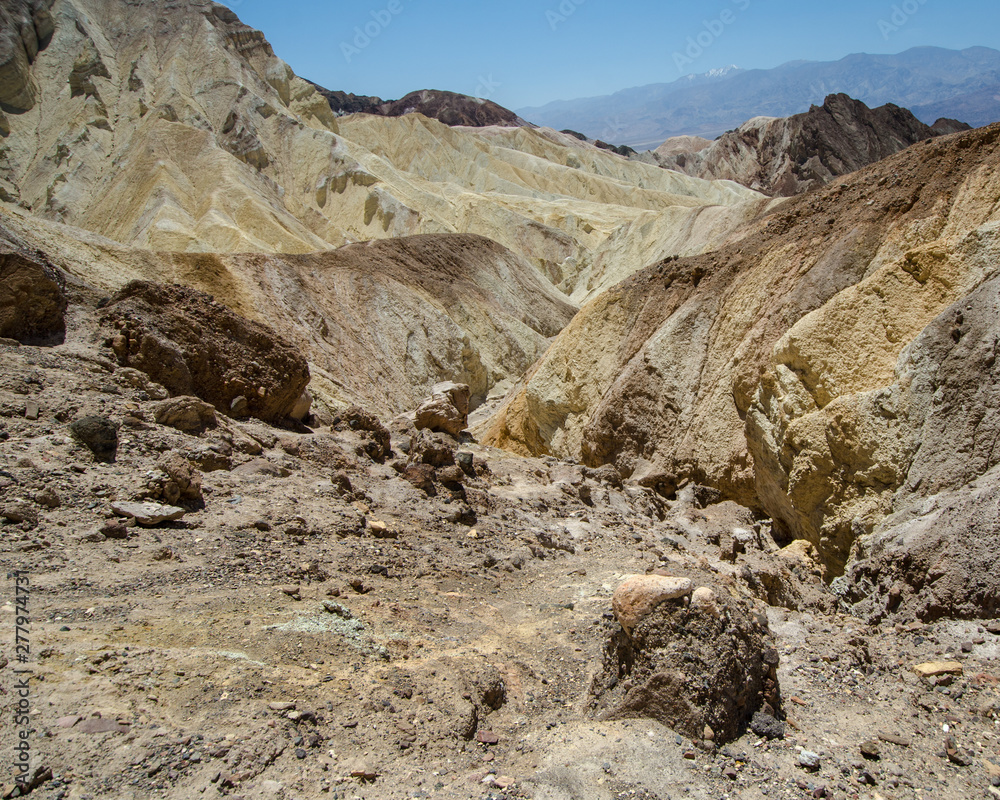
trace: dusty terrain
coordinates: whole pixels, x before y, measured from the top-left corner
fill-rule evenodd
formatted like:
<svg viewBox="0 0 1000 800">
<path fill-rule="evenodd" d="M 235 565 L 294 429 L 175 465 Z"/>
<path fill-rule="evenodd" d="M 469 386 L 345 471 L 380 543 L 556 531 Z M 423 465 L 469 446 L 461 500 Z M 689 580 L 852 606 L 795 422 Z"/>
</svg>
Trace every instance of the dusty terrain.
<svg viewBox="0 0 1000 800">
<path fill-rule="evenodd" d="M 3 344 L 0 355 L 2 566 L 30 575 L 33 763 L 53 771 L 33 797 L 430 797 L 671 798 L 766 797 L 965 798 L 983 796 L 1000 769 L 1000 629 L 972 621 L 925 624 L 901 617 L 874 626 L 840 614 L 808 556 L 775 552 L 766 521 L 755 522 L 760 535 L 735 550 L 732 535 L 747 520 L 733 504 L 711 505 L 711 493 L 681 492 L 674 501 L 566 461 L 521 458 L 470 443 L 453 448 L 473 454 L 475 468 L 460 493 L 441 489 L 429 498 L 392 469 L 406 433 L 395 433 L 389 463 L 377 464 L 361 450 L 366 434 L 342 426 L 292 430 L 223 418 L 197 437 L 151 421 L 155 403 L 89 334 L 88 310 L 71 305 L 68 342 L 51 348 Z M 689 739 L 650 719 L 606 721 L 593 714 L 592 680 L 603 671 L 603 648 L 616 628 L 610 598 L 625 574 L 657 570 L 713 577 L 767 616 L 787 715 L 784 739 L 767 740 L 749 731 L 721 746 Z M 194 502 L 182 519 L 147 528 L 123 521 L 110 504 L 142 494 L 158 462 L 169 452 L 197 460 L 204 507 Z M 73 438 L 66 424 L 90 414 L 121 424 L 116 461 L 102 463 Z M 912 671 L 916 663 L 961 661 L 962 675 L 923 680 Z M 802 747 L 821 757 L 815 773 L 798 766 Z M 11 607 L 4 606 L 3 637 L 13 637 Z M 864 757 L 858 747 L 874 738 L 879 757 Z M 951 761 L 943 749 L 950 735 L 958 746 Z M 38 419 L 24 417 L 31 401 L 39 403 Z M 8 699 L 13 662 L 3 670 Z M 7 581 L 5 603 L 13 603 L 13 581 Z"/>
<path fill-rule="evenodd" d="M 997 341 L 1000 126 L 935 138 L 792 200 L 773 200 L 729 181 L 710 182 L 636 162 L 568 133 L 521 127 L 451 127 L 421 114 L 335 116 L 327 95 L 292 73 L 259 32 L 209 0 L 9 0 L 0 7 L 0 359 L 0 795 L 51 798 L 505 798 L 639 800 L 832 797 L 871 800 L 1000 797 L 1000 683 Z M 776 137 L 775 170 L 790 163 L 791 139 Z M 21 741 L 28 751 L 27 782 L 15 785 Z M 422 96 L 443 114 L 453 97 Z"/>
</svg>

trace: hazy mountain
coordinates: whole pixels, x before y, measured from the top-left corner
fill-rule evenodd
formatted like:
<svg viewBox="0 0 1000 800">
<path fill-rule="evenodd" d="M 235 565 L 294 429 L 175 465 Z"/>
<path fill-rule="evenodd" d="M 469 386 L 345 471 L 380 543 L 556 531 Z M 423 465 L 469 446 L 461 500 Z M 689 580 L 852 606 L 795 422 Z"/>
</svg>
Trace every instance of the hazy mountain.
<svg viewBox="0 0 1000 800">
<path fill-rule="evenodd" d="M 921 46 L 896 55 L 853 54 L 835 62 L 796 61 L 768 70 L 719 70 L 674 81 L 627 89 L 608 96 L 554 102 L 541 107 L 518 109 L 519 116 L 541 125 L 578 130 L 590 137 L 601 138 L 641 149 L 655 147 L 668 138 L 680 135 L 698 135 L 713 138 L 755 116 L 782 117 L 804 112 L 831 93 L 845 93 L 873 107 L 889 103 L 910 108 L 921 121 L 931 124 L 941 117 L 954 117 L 978 127 L 1000 119 L 1000 51 L 978 46 L 960 51 Z"/>
</svg>

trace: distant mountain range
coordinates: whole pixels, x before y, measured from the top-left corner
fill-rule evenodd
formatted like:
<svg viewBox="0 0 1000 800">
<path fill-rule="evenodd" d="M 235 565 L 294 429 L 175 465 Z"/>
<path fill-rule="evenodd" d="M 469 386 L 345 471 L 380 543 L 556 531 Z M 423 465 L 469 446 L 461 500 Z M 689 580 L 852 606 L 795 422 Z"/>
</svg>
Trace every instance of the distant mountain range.
<svg viewBox="0 0 1000 800">
<path fill-rule="evenodd" d="M 956 118 L 977 127 L 1000 120 L 1000 51 L 980 46 L 960 51 L 921 46 L 896 55 L 853 54 L 835 62 L 794 61 L 770 70 L 743 70 L 731 67 L 673 81 L 627 89 L 608 96 L 553 102 L 544 106 L 517 110 L 517 115 L 538 125 L 579 131 L 589 136 L 640 149 L 654 148 L 672 136 L 693 135 L 714 138 L 756 116 L 782 117 L 804 112 L 832 93 L 845 93 L 873 107 L 891 103 L 911 109 L 918 119 L 931 125 L 940 117 Z"/>
</svg>

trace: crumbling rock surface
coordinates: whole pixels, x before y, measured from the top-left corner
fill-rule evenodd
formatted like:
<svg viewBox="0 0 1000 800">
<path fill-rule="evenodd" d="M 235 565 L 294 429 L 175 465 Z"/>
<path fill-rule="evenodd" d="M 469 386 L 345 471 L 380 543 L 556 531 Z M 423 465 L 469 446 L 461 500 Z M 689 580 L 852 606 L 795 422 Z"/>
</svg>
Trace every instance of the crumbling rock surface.
<svg viewBox="0 0 1000 800">
<path fill-rule="evenodd" d="M 712 729 L 711 739 L 720 744 L 740 737 L 757 711 L 774 716 L 780 714 L 780 694 L 777 680 L 778 652 L 768 645 L 767 620 L 745 603 L 704 586 L 691 592 L 692 581 L 685 578 L 669 578 L 670 585 L 655 605 L 645 604 L 641 616 L 632 613 L 637 604 L 615 603 L 620 625 L 614 625 L 605 645 L 603 670 L 594 680 L 591 690 L 594 697 L 593 707 L 602 718 L 651 717 L 696 740 L 706 739 L 706 728 Z M 656 581 L 655 576 L 634 576 L 631 583 Z M 625 588 L 631 598 L 639 587 L 622 585 L 617 595 Z"/>
<path fill-rule="evenodd" d="M 309 381 L 308 364 L 299 351 L 273 331 L 258 323 L 245 319 L 202 292 L 177 285 L 169 286 L 134 280 L 117 293 L 102 311 L 101 322 L 113 335 L 111 344 L 122 365 L 140 369 L 174 395 L 196 395 L 227 415 L 243 397 L 248 414 L 271 422 L 282 420 L 291 412 Z"/>
<path fill-rule="evenodd" d="M 45 49 L 51 40 L 55 27 L 54 19 L 50 11 L 54 0 L 6 0 L 0 7 L 0 109 L 5 112 L 18 114 L 28 111 L 36 104 L 38 89 L 30 69 L 39 51 Z"/>
<path fill-rule="evenodd" d="M 1000 125 L 923 142 L 822 189 L 784 202 L 709 255 L 660 262 L 599 296 L 583 308 L 489 421 L 474 432 L 486 443 L 520 452 L 576 458 L 593 467 L 611 462 L 623 476 L 669 496 L 687 481 L 715 488 L 723 500 L 732 500 L 774 519 L 774 537 L 784 545 L 798 539 L 812 543 L 830 579 L 844 570 L 854 542 L 872 531 L 893 508 L 893 494 L 903 486 L 915 437 L 927 439 L 913 468 L 930 490 L 938 471 L 953 489 L 990 468 L 994 380 L 988 336 L 977 352 L 956 350 L 955 377 L 933 389 L 934 363 L 896 373 L 900 355 L 940 314 L 958 304 L 933 327 L 941 344 L 965 349 L 970 323 L 959 319 L 961 300 L 995 277 L 1000 251 L 996 234 L 997 159 Z M 924 407 L 937 390 L 945 413 L 910 424 L 910 402 Z M 890 387 L 912 381 L 907 393 Z"/>
<path fill-rule="evenodd" d="M 41 255 L 33 257 L 16 251 L 0 252 L 0 337 L 14 339 L 23 343 L 40 344 L 51 344 L 61 342 L 65 336 L 65 312 L 67 308 L 63 275 Z"/>
</svg>

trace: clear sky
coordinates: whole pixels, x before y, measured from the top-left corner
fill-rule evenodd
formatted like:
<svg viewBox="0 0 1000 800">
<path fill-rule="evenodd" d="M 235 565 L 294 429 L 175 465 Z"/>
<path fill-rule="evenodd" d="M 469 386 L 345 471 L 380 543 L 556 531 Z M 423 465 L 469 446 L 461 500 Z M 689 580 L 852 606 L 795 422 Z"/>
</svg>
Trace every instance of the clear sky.
<svg viewBox="0 0 1000 800">
<path fill-rule="evenodd" d="M 1000 3 L 995 0 L 761 0 L 619 0 L 287 0 L 225 0 L 246 23 L 263 31 L 277 52 L 300 75 L 331 89 L 396 99 L 415 89 L 440 89 L 486 97 L 512 109 L 540 105 L 553 100 L 593 96 L 735 64 L 744 68 L 770 68 L 794 59 L 836 60 L 853 52 L 896 53 L 921 44 L 960 49 L 978 44 L 1000 49 Z"/>
</svg>

